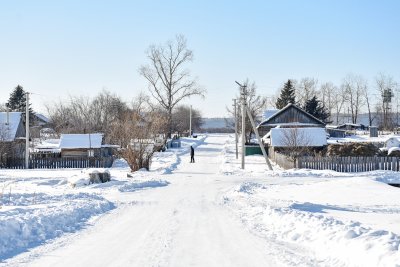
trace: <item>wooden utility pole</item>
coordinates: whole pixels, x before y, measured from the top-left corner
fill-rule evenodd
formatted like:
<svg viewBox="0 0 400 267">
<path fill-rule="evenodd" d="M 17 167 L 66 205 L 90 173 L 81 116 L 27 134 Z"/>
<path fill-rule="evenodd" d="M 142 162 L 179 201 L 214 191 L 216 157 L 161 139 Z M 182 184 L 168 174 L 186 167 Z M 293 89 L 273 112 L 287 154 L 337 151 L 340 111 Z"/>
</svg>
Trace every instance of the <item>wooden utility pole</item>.
<svg viewBox="0 0 400 267">
<path fill-rule="evenodd" d="M 245 167 L 245 129 L 246 109 L 246 97 L 245 90 L 246 86 L 242 85 L 236 81 L 235 82 L 240 86 L 241 90 L 241 110 L 242 120 L 241 145 L 242 149 L 241 158 L 241 168 L 244 169 Z"/>
<path fill-rule="evenodd" d="M 235 143 L 236 155 L 236 159 L 238 159 L 238 135 L 237 114 L 237 99 L 233 99 L 234 103 L 234 115 L 235 131 Z"/>
<path fill-rule="evenodd" d="M 30 136 L 29 129 L 29 92 L 26 92 L 26 124 L 25 122 L 26 134 L 25 151 L 25 168 L 28 169 L 29 169 L 29 134 Z"/>
<path fill-rule="evenodd" d="M 273 170 L 272 166 L 268 158 L 267 154 L 265 150 L 265 148 L 260 137 L 254 121 L 250 111 L 248 107 L 247 106 L 246 110 L 252 126 L 260 147 L 264 157 L 268 166 L 269 170 Z"/>
</svg>

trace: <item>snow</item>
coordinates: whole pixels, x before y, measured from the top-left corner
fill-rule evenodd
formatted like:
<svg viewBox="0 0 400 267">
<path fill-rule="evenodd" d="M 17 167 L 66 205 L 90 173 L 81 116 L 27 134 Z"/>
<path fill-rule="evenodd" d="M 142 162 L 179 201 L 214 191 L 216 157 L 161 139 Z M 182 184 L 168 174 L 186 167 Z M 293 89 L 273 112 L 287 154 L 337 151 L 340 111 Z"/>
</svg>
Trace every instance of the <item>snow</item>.
<svg viewBox="0 0 400 267">
<path fill-rule="evenodd" d="M 234 135 L 215 134 L 196 138 L 182 138 L 182 147 L 155 154 L 150 171 L 140 171 L 130 174 L 125 161 L 119 160 L 110 170 L 111 182 L 103 184 L 91 184 L 83 183 L 72 186 L 72 181 L 87 181 L 89 170 L 0 170 L 0 204 L 0 266 L 395 266 L 400 264 L 400 211 L 399 188 L 391 187 L 386 183 L 400 183 L 400 174 L 396 172 L 378 171 L 363 173 L 339 173 L 328 170 L 321 171 L 300 169 L 281 170 L 275 165 L 273 171 L 269 171 L 262 156 L 247 156 L 244 170 L 240 169 L 240 159 L 235 158 Z M 194 146 L 196 163 L 190 163 L 188 152 L 190 145 Z"/>
<path fill-rule="evenodd" d="M 278 147 L 285 147 L 293 144 L 294 140 L 291 140 L 291 138 L 296 138 L 297 145 L 302 146 L 323 146 L 327 144 L 326 133 L 324 128 L 272 128 L 270 132 L 271 142 L 271 146 Z"/>
<path fill-rule="evenodd" d="M 279 109 L 267 109 L 269 110 L 265 110 L 262 115 L 262 119 L 263 121 L 267 120 L 281 110 Z"/>
<path fill-rule="evenodd" d="M 103 134 L 99 133 L 94 133 L 90 134 L 62 134 L 60 140 L 59 148 L 62 149 L 86 148 L 101 148 L 102 142 Z"/>
<path fill-rule="evenodd" d="M 56 153 L 61 151 L 59 147 L 60 147 L 60 139 L 48 139 L 44 140 L 40 140 L 40 142 L 34 146 L 34 147 L 33 151 L 36 152 L 43 152 L 43 151 Z"/>
<path fill-rule="evenodd" d="M 16 137 L 17 132 L 20 121 L 21 120 L 22 112 L 8 112 L 7 116 L 7 112 L 0 112 L 0 141 L 13 141 Z"/>
<path fill-rule="evenodd" d="M 396 151 L 400 151 L 400 147 L 390 147 L 388 150 L 388 155 L 390 155 L 394 152 Z"/>
</svg>

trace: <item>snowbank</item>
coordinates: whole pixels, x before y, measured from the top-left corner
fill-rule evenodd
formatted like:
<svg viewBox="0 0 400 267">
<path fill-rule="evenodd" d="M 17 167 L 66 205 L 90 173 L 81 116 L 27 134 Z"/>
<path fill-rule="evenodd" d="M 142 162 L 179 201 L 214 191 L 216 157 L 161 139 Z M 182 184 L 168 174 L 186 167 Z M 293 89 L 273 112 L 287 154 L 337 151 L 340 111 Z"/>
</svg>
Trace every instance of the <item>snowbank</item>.
<svg viewBox="0 0 400 267">
<path fill-rule="evenodd" d="M 307 186 L 302 186 L 302 181 L 298 181 L 298 185 L 272 185 L 249 182 L 242 183 L 224 196 L 223 201 L 250 229 L 260 235 L 290 243 L 298 244 L 310 248 L 324 263 L 328 262 L 334 265 L 375 266 L 392 266 L 396 263 L 400 263 L 400 236 L 384 229 L 374 228 L 360 222 L 346 219 L 345 213 L 388 214 L 400 214 L 400 205 L 389 205 L 389 203 L 377 203 L 371 206 L 363 199 L 364 204 L 353 204 L 368 196 L 359 197 L 353 203 L 342 195 L 344 190 L 340 190 L 340 181 L 335 185 L 328 182 L 322 185 L 318 183 Z M 324 189 L 337 191 L 336 198 L 338 200 L 336 204 L 329 204 L 335 201 L 335 197 L 329 196 L 325 198 L 313 190 Z M 342 220 L 334 217 L 335 212 L 342 213 Z M 302 202 L 301 199 L 314 199 L 314 202 Z M 399 193 L 395 190 L 388 193 Z M 295 189 L 299 191 L 296 196 Z"/>
<path fill-rule="evenodd" d="M 41 244 L 48 239 L 57 237 L 67 232 L 74 232 L 82 228 L 87 220 L 92 216 L 101 214 L 114 208 L 113 204 L 102 197 L 94 194 L 81 193 L 77 194 L 55 195 L 42 194 L 13 194 L 11 199 L 13 206 L 0 210 L 0 260 L 10 257 L 37 245 Z"/>
</svg>

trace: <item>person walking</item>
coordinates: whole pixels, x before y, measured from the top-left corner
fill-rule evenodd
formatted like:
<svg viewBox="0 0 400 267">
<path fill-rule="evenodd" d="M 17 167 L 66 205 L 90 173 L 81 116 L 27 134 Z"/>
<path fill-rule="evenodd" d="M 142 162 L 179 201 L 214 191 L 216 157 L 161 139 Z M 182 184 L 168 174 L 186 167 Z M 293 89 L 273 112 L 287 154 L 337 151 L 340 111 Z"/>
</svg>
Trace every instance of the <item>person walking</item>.
<svg viewBox="0 0 400 267">
<path fill-rule="evenodd" d="M 195 162 L 194 157 L 194 149 L 192 145 L 190 148 L 191 151 L 190 152 L 191 159 L 190 163 L 194 163 Z"/>
</svg>

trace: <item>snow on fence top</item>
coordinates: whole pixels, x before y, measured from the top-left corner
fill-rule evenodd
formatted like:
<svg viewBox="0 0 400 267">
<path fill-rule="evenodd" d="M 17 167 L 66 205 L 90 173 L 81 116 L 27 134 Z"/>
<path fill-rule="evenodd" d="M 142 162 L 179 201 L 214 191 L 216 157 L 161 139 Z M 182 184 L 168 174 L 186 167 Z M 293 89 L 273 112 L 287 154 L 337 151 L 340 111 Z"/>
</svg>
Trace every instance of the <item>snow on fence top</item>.
<svg viewBox="0 0 400 267">
<path fill-rule="evenodd" d="M 302 146 L 317 147 L 327 145 L 327 138 L 326 133 L 324 128 L 272 128 L 270 133 L 271 139 L 271 146 L 277 147 L 281 147 Z"/>
<path fill-rule="evenodd" d="M 15 139 L 20 121 L 21 120 L 22 112 L 8 112 L 8 116 L 6 112 L 0 112 L 0 141 L 12 141 Z"/>
<path fill-rule="evenodd" d="M 60 140 L 60 148 L 62 149 L 83 148 L 101 148 L 102 144 L 102 142 L 103 134 L 99 133 L 93 133 L 91 134 L 62 134 Z"/>
</svg>

